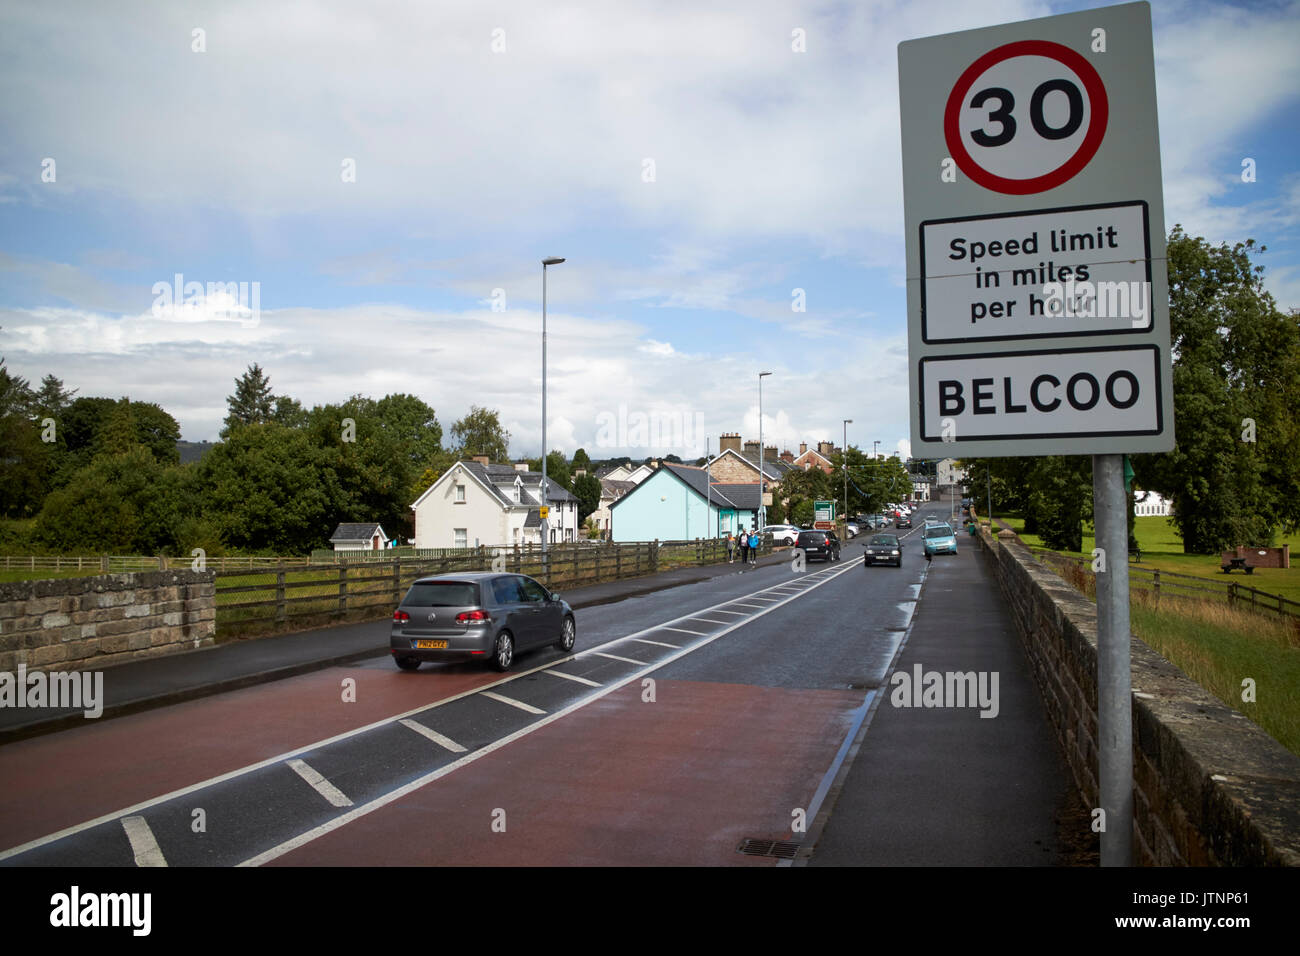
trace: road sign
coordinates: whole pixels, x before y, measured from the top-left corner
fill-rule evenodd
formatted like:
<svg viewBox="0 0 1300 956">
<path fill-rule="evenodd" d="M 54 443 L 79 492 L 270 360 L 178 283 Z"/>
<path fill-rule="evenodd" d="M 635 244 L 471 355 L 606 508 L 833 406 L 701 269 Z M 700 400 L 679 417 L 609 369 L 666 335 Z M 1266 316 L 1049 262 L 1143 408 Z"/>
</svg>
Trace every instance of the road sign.
<svg viewBox="0 0 1300 956">
<path fill-rule="evenodd" d="M 539 506 L 539 515 L 540 519 L 545 520 L 549 517 L 549 506 Z"/>
<path fill-rule="evenodd" d="M 814 503 L 814 516 L 817 522 L 833 522 L 835 515 L 835 502 L 826 500 L 816 500 Z"/>
<path fill-rule="evenodd" d="M 831 531 L 835 530 L 835 523 L 831 520 L 819 520 L 814 522 L 814 530 L 818 530 Z"/>
<path fill-rule="evenodd" d="M 913 455 L 928 458 L 1167 451 L 1174 446 L 1163 210 L 1149 5 L 1129 4 L 905 42 L 898 46 L 905 204 Z"/>
</svg>

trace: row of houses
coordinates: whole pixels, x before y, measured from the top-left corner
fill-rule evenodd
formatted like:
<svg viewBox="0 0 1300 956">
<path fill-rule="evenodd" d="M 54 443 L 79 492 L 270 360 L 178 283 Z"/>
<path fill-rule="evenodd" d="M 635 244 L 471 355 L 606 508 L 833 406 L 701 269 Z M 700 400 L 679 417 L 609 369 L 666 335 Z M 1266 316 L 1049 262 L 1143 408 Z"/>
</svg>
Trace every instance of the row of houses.
<svg viewBox="0 0 1300 956">
<path fill-rule="evenodd" d="M 819 468 L 829 475 L 835 471 L 831 459 L 840 451 L 832 442 L 819 442 L 814 449 L 801 442 L 798 454 L 742 439 L 738 432 L 721 435 L 718 455 L 706 468 L 662 461 L 608 466 L 595 474 L 601 485 L 600 504 L 591 516 L 603 538 L 616 541 L 681 540 L 755 528 L 762 509 L 772 505 L 771 489 L 795 469 Z M 413 503 L 416 549 L 527 545 L 541 543 L 542 476 L 523 463 L 497 464 L 482 457 L 456 462 Z M 572 542 L 582 536 L 576 496 L 554 482 L 549 482 L 546 500 L 549 544 Z M 372 550 L 395 545 L 378 524 L 342 523 L 330 540 L 336 550 Z M 760 475 L 764 491 L 760 500 Z"/>
</svg>

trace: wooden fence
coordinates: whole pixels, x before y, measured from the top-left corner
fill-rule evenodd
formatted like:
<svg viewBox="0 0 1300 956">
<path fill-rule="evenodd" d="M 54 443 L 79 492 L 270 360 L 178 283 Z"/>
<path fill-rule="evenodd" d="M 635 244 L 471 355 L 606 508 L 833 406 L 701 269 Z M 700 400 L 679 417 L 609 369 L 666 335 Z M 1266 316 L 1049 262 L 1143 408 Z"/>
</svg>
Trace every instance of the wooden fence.
<svg viewBox="0 0 1300 956">
<path fill-rule="evenodd" d="M 414 580 L 425 575 L 473 571 L 494 571 L 531 575 L 552 590 L 560 591 L 608 581 L 637 577 L 675 568 L 713 564 L 727 560 L 725 540 L 700 539 L 689 541 L 587 544 L 569 543 L 551 546 L 545 555 L 539 547 L 450 549 L 441 557 L 391 557 L 387 560 L 346 561 L 325 568 L 300 558 L 296 567 L 216 569 L 216 609 L 218 630 L 265 624 L 282 624 L 292 617 L 313 615 L 343 617 L 394 609 Z M 770 553 L 773 541 L 766 535 L 759 553 Z"/>
<path fill-rule="evenodd" d="M 1156 602 L 1163 595 L 1184 596 L 1225 601 L 1230 607 L 1275 613 L 1287 617 L 1300 618 L 1300 603 L 1276 594 L 1265 592 L 1233 581 L 1221 582 L 1201 577 L 1133 566 L 1129 566 L 1130 591 L 1148 591 Z M 1064 554 L 1044 548 L 1029 546 L 1036 557 L 1060 569 L 1071 565 L 1095 582 L 1095 576 L 1091 569 L 1091 560 Z"/>
</svg>

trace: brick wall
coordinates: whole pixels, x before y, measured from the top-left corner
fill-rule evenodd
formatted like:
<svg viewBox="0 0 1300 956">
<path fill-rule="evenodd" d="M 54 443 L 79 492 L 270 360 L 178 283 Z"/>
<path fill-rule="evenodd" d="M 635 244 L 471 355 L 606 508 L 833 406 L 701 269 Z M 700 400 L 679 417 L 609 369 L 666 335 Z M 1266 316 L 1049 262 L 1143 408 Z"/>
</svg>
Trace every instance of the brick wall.
<svg viewBox="0 0 1300 956">
<path fill-rule="evenodd" d="M 129 660 L 211 645 L 214 641 L 215 617 L 214 571 L 179 570 L 117 574 L 0 584 L 0 671 L 14 672 L 21 662 L 30 670 L 76 670 L 101 667 Z"/>
<path fill-rule="evenodd" d="M 1300 865 L 1300 760 L 1240 713 L 1218 700 L 1135 637 L 1132 644 L 1135 862 L 1145 865 Z M 1088 808 L 1098 806 L 1097 693 L 1097 607 L 1054 573 L 1038 564 L 1012 533 L 994 540 L 983 527 L 979 536 L 994 565 L 1000 589 L 1016 621 L 1032 669 L 1067 762 Z"/>
</svg>

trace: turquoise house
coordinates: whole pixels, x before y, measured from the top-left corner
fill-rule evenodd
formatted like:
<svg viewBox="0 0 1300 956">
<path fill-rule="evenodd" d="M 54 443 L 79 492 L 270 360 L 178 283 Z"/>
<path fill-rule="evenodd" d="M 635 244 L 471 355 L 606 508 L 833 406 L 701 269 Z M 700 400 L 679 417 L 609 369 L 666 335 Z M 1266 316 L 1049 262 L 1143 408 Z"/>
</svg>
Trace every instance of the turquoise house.
<svg viewBox="0 0 1300 956">
<path fill-rule="evenodd" d="M 759 487 L 757 483 L 708 483 L 705 469 L 665 463 L 611 506 L 611 540 L 619 542 L 686 540 L 724 535 L 742 528 L 752 531 L 757 521 Z"/>
</svg>

